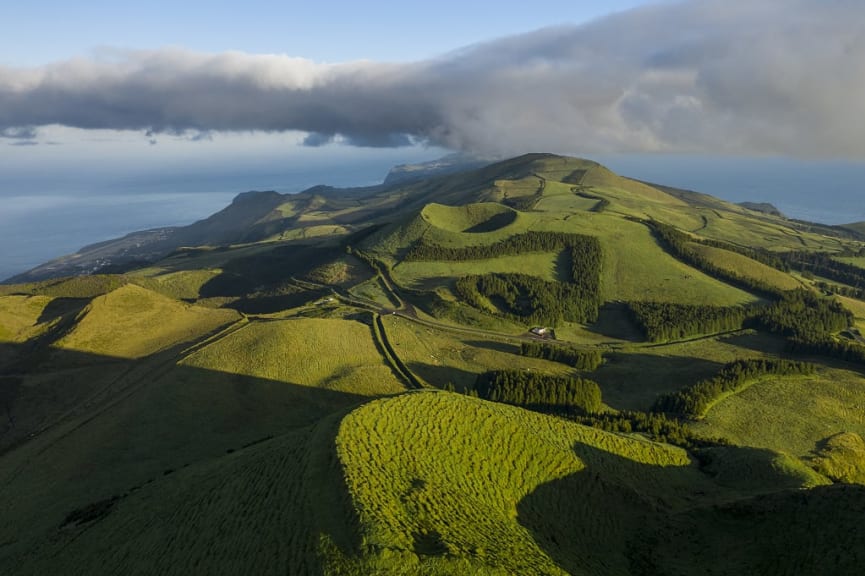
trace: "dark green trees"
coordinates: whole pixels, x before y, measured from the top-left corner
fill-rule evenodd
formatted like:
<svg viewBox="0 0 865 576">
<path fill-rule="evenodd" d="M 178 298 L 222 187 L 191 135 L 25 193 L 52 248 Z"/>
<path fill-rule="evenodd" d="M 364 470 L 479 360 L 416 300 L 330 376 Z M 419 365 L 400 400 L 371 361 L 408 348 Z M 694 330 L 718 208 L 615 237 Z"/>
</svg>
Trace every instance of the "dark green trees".
<svg viewBox="0 0 865 576">
<path fill-rule="evenodd" d="M 597 383 L 586 379 L 551 376 L 523 370 L 502 370 L 483 373 L 478 376 L 475 387 L 479 397 L 493 401 L 543 410 L 568 409 L 575 409 L 583 413 L 595 413 L 601 409 L 601 392 Z"/>
</svg>

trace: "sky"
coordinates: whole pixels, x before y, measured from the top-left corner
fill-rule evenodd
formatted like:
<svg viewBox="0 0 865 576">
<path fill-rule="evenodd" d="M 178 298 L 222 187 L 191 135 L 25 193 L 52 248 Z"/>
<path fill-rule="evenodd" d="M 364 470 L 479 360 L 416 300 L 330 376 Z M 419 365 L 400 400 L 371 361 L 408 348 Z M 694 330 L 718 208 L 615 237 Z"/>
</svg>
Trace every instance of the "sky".
<svg viewBox="0 0 865 576">
<path fill-rule="evenodd" d="M 118 167 L 125 153 L 143 165 L 229 150 L 254 154 L 267 148 L 404 148 L 424 146 L 502 156 L 533 150 L 569 153 L 689 153 L 861 160 L 865 157 L 865 116 L 859 112 L 865 97 L 865 5 L 859 0 L 684 0 L 676 2 L 537 2 L 516 4 L 368 2 L 254 3 L 184 2 L 180 3 L 39 2 L 5 3 L 0 16 L 5 28 L 0 44 L 0 137 L 7 142 L 6 163 L 10 170 L 63 157 L 68 161 L 108 154 Z M 67 146 L 62 152 L 35 151 L 35 147 Z"/>
<path fill-rule="evenodd" d="M 271 115 L 290 106 L 291 95 L 277 94 L 269 104 L 259 100 L 271 88 L 243 95 L 241 86 L 188 86 L 204 73 L 213 82 L 230 79 L 248 67 L 247 80 L 260 85 L 258 74 L 295 77 L 297 68 L 316 69 L 362 62 L 369 67 L 428 62 L 473 45 L 553 25 L 575 25 L 644 4 L 644 0 L 616 0 L 604 2 L 538 0 L 528 10 L 523 3 L 475 3 L 447 0 L 421 4 L 392 1 L 346 2 L 184 1 L 115 2 L 101 1 L 35 0 L 0 3 L 0 161 L 0 193 L 27 185 L 31 190 L 88 188 L 91 182 L 119 182 L 185 172 L 203 181 L 205 173 L 218 177 L 227 172 L 258 174 L 278 171 L 275 166 L 287 167 L 288 174 L 337 163 L 341 166 L 377 162 L 381 178 L 391 164 L 431 159 L 448 152 L 438 141 L 400 135 L 377 136 L 376 148 L 347 146 L 340 135 L 310 135 Z M 221 92 L 224 100 L 212 103 L 211 118 L 205 121 L 165 120 L 163 106 L 202 109 Z M 217 108 L 224 106 L 246 108 L 250 115 L 260 114 L 259 121 L 217 126 L 208 121 L 233 112 Z M 381 147 L 390 137 L 407 146 L 388 151 Z M 141 87 L 158 85 L 174 94 L 156 94 Z M 279 179 L 258 178 L 259 184 L 285 183 L 285 174 Z M 331 145 L 311 147 L 305 144 L 332 139 Z M 148 73 L 146 60 L 161 68 Z M 126 113 L 140 118 L 120 118 Z"/>
<path fill-rule="evenodd" d="M 162 193 L 185 182 L 190 190 L 300 189 L 311 184 L 370 184 L 384 177 L 389 165 L 433 159 L 454 150 L 498 158 L 536 150 L 623 161 L 621 166 L 687 166 L 692 156 L 708 167 L 714 158 L 798 162 L 828 162 L 857 167 L 865 164 L 865 4 L 860 0 L 643 0 L 495 2 L 440 1 L 292 2 L 148 1 L 144 2 L 34 0 L 0 3 L 0 198 L 17 197 L 17 211 L 51 206 L 50 199 L 79 194 L 131 194 L 134 189 Z M 0 224 L 14 217 L 6 201 L 0 207 Z M 784 170 L 773 168 L 778 187 L 783 186 Z"/>
</svg>

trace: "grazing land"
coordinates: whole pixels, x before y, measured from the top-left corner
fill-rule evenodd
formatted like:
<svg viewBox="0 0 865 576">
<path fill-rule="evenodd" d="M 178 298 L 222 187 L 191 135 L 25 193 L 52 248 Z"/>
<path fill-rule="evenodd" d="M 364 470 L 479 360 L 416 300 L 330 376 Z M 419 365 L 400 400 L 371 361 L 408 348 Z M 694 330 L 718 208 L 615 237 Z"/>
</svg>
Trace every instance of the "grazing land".
<svg viewBox="0 0 865 576">
<path fill-rule="evenodd" d="M 165 235 L 147 234 L 105 243 L 35 269 L 0 290 L 0 574 L 180 574 L 528 574 L 546 575 L 861 574 L 865 553 L 865 325 L 864 242 L 854 229 L 791 221 L 693 192 L 629 180 L 592 161 L 544 154 L 529 154 L 470 170 L 355 189 L 318 187 L 293 195 L 245 193 L 213 217 Z"/>
</svg>

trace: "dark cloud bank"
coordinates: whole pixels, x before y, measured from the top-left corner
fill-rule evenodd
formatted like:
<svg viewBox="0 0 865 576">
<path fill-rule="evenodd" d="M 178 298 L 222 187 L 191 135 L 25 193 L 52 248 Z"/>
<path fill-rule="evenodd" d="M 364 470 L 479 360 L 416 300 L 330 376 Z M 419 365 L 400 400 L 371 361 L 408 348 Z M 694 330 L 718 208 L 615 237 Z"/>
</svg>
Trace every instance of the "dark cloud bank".
<svg viewBox="0 0 865 576">
<path fill-rule="evenodd" d="M 860 0 L 699 0 L 634 9 L 586 25 L 551 28 L 470 47 L 431 60 L 413 63 L 358 62 L 325 65 L 293 57 L 235 53 L 201 54 L 180 50 L 119 53 L 101 58 L 72 60 L 34 69 L 0 68 L 0 134 L 19 139 L 32 135 L 31 127 L 53 124 L 81 127 L 200 134 L 223 131 L 307 131 L 307 145 L 321 145 L 336 139 L 363 146 L 396 146 L 419 140 L 456 149 L 503 154 L 534 149 L 592 153 L 645 151 L 764 154 L 865 159 L 865 4 Z"/>
</svg>

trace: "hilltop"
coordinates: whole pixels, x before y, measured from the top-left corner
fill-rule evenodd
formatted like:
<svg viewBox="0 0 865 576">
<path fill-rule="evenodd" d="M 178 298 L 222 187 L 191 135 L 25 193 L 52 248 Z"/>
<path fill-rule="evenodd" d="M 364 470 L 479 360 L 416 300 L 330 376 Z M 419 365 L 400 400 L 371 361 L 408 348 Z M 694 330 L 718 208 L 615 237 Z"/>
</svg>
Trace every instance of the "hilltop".
<svg viewBox="0 0 865 576">
<path fill-rule="evenodd" d="M 694 192 L 628 179 L 589 159 L 530 154 L 456 172 L 434 165 L 375 187 L 342 189 L 319 186 L 293 196 L 261 191 L 240 195 L 223 211 L 187 227 L 150 231 L 94 246 L 0 286 L 0 541 L 0 572 L 20 574 L 457 574 L 859 574 L 862 566 L 865 450 L 865 238 L 858 229 L 801 222 Z"/>
</svg>

